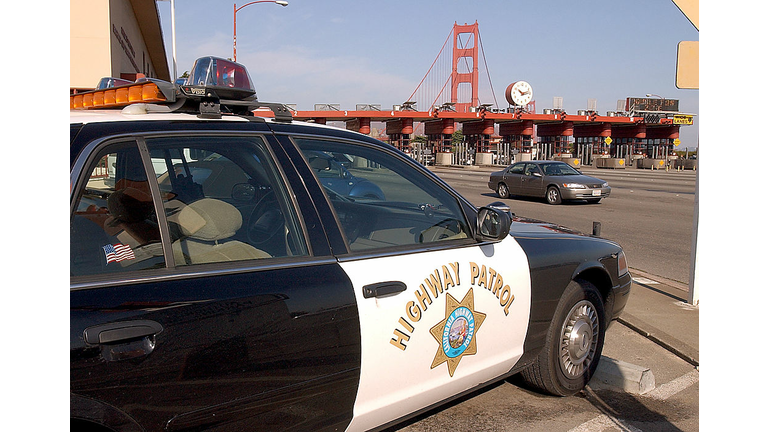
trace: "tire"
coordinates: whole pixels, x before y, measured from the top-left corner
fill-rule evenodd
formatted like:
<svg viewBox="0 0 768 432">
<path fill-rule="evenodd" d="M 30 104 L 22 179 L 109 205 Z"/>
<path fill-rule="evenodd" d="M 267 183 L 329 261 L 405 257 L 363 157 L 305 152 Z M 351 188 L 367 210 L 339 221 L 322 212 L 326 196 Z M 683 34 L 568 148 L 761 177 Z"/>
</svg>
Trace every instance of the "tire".
<svg viewBox="0 0 768 432">
<path fill-rule="evenodd" d="M 548 204 L 555 205 L 561 204 L 562 200 L 560 192 L 558 188 L 554 186 L 550 186 L 547 190 L 546 195 L 546 199 Z"/>
<path fill-rule="evenodd" d="M 506 184 L 504 183 L 499 183 L 497 186 L 497 193 L 500 198 L 504 199 L 509 198 L 510 195 L 509 190 Z"/>
<path fill-rule="evenodd" d="M 558 396 L 568 396 L 576 393 L 584 388 L 595 372 L 601 355 L 607 326 L 602 298 L 595 286 L 587 281 L 572 281 L 566 288 L 554 314 L 553 320 L 547 333 L 545 345 L 533 364 L 521 372 L 521 376 L 527 384 L 543 392 Z"/>
</svg>

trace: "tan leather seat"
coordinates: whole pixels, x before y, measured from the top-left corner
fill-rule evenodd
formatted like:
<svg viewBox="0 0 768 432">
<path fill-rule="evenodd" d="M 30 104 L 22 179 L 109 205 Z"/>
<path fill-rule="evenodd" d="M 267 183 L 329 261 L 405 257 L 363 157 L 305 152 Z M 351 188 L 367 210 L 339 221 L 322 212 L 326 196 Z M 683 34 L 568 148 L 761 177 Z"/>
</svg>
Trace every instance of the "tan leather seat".
<svg viewBox="0 0 768 432">
<path fill-rule="evenodd" d="M 183 238 L 173 243 L 173 249 L 176 265 L 207 263 L 269 258 L 269 254 L 250 245 L 236 240 L 226 240 L 234 235 L 242 225 L 242 215 L 234 206 L 223 201 L 209 198 L 205 198 L 194 202 L 182 208 L 175 219 L 180 228 Z"/>
</svg>

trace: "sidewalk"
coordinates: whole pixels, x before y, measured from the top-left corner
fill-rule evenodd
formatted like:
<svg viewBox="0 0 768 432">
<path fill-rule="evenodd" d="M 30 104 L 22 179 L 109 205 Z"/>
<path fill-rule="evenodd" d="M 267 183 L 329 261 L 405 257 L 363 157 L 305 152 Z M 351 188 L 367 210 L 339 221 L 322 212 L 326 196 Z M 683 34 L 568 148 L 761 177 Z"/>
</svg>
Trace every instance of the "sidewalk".
<svg viewBox="0 0 768 432">
<path fill-rule="evenodd" d="M 623 324 L 651 340 L 695 366 L 699 366 L 699 308 L 687 303 L 688 287 L 678 282 L 670 281 L 658 276 L 652 275 L 636 269 L 631 269 L 633 280 L 632 288 L 626 308 L 618 320 Z"/>
</svg>

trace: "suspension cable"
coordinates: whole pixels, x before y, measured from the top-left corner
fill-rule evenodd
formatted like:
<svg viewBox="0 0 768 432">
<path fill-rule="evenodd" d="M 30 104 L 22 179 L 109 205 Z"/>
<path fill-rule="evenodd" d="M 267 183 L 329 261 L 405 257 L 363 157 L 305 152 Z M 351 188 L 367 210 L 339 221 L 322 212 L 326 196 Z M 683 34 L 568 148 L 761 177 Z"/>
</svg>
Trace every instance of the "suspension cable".
<svg viewBox="0 0 768 432">
<path fill-rule="evenodd" d="M 453 28 L 452 28 L 442 47 L 440 51 L 422 80 L 417 86 L 413 93 L 409 96 L 408 101 L 412 100 L 412 98 L 416 93 L 422 84 L 429 74 L 436 63 L 440 57 L 453 32 Z"/>
</svg>

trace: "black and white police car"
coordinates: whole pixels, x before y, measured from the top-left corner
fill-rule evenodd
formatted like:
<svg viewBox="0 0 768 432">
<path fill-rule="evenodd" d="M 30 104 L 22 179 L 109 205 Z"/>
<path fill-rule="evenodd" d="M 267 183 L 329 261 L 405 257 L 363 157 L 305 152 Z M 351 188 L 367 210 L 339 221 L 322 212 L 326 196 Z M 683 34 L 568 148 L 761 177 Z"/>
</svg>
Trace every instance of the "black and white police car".
<svg viewBox="0 0 768 432">
<path fill-rule="evenodd" d="M 151 80 L 71 96 L 70 368 L 71 423 L 72 429 L 130 431 L 155 430 L 367 430 L 387 427 L 483 385 L 519 373 L 530 386 L 553 395 L 569 395 L 582 390 L 598 366 L 607 325 L 624 309 L 632 283 L 623 250 L 615 243 L 545 223 L 513 217 L 497 207 L 476 208 L 437 177 L 391 146 L 355 132 L 294 121 L 285 106 L 259 102 L 243 65 L 212 57 L 198 60 L 187 83 L 181 85 Z M 351 195 L 344 178 L 375 192 Z M 266 107 L 270 114 L 254 117 Z"/>
</svg>

